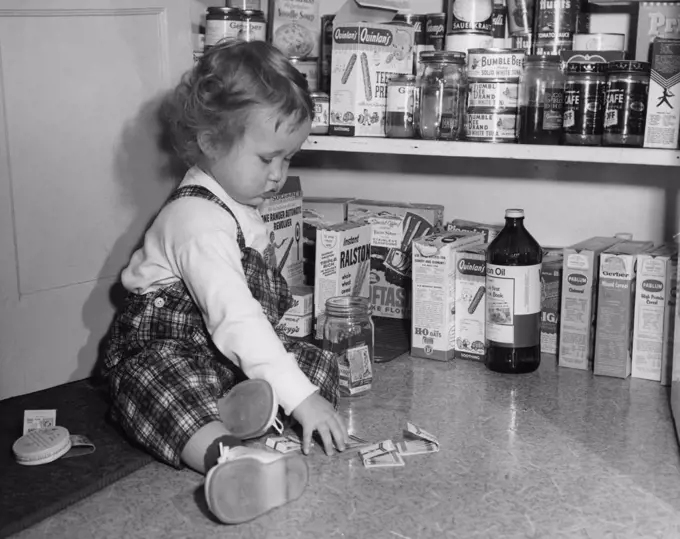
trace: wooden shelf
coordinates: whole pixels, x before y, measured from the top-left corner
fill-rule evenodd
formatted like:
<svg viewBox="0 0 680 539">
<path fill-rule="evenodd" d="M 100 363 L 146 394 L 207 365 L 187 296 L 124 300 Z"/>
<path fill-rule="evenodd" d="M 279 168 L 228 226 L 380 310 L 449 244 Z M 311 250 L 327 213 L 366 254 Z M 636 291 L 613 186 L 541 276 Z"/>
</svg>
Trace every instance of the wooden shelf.
<svg viewBox="0 0 680 539">
<path fill-rule="evenodd" d="M 500 144 L 469 142 L 428 141 L 413 139 L 400 139 L 361 137 L 310 136 L 301 149 L 307 151 L 359 153 L 451 157 L 506 159 L 587 163 L 596 163 L 680 167 L 680 151 L 674 150 L 598 147 L 558 146 L 547 146 L 512 144 Z"/>
</svg>

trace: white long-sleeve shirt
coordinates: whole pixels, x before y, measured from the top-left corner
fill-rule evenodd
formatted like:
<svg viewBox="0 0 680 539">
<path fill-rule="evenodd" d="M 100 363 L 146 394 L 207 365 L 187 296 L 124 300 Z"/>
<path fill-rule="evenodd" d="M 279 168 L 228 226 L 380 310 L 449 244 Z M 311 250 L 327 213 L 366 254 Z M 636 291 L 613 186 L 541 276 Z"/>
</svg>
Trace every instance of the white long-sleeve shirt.
<svg viewBox="0 0 680 539">
<path fill-rule="evenodd" d="M 184 197 L 164 207 L 145 235 L 143 246 L 134 253 L 129 264 L 122 274 L 122 283 L 127 290 L 139 294 L 144 294 L 182 280 L 202 313 L 207 329 L 218 349 L 242 369 L 249 378 L 263 379 L 271 384 L 285 412 L 289 414 L 306 398 L 317 389 L 300 369 L 293 355 L 287 353 L 263 311 L 261 305 L 252 295 L 248 287 L 241 260 L 241 254 L 237 241 L 237 225 L 229 213 L 212 201 L 196 197 Z M 195 166 L 188 171 L 180 186 L 199 185 L 207 188 L 230 208 L 240 225 L 247 246 L 263 253 L 268 244 L 268 232 L 258 210 L 238 203 L 231 198 L 217 182 Z"/>
</svg>

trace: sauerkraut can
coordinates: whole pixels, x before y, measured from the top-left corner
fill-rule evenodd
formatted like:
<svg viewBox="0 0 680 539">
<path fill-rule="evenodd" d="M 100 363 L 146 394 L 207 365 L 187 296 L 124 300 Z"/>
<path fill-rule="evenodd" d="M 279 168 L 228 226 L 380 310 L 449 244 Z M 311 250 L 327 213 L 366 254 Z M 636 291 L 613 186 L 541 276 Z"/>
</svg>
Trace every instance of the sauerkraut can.
<svg viewBox="0 0 680 539">
<path fill-rule="evenodd" d="M 468 78 L 476 80 L 497 81 L 505 80 L 510 81 L 517 81 L 522 73 L 525 57 L 525 52 L 520 49 L 502 49 L 481 48 L 477 49 L 472 49 L 468 50 L 467 67 Z"/>
<path fill-rule="evenodd" d="M 448 17 L 447 34 L 467 34 L 465 33 L 492 35 L 493 19 L 493 0 L 447 0 L 447 13 Z"/>
</svg>

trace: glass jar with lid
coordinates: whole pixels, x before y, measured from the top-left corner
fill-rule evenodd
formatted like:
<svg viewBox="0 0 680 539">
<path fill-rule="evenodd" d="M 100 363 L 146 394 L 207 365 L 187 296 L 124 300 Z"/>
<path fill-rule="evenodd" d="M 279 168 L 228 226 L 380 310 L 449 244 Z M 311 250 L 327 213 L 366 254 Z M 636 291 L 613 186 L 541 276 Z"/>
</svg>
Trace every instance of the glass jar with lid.
<svg viewBox="0 0 680 539">
<path fill-rule="evenodd" d="M 570 145 L 598 146 L 602 143 L 606 79 L 606 68 L 607 64 L 599 62 L 574 62 L 567 63 L 564 96 L 563 132 L 563 143 Z"/>
<path fill-rule="evenodd" d="M 421 138 L 433 140 L 458 140 L 461 136 L 464 123 L 464 118 L 468 87 L 468 83 L 465 65 L 465 53 L 453 51 L 425 51 L 420 54 L 420 59 L 424 66 L 423 74 L 420 80 L 418 125 Z"/>
<path fill-rule="evenodd" d="M 518 141 L 522 144 L 557 145 L 561 143 L 563 122 L 564 86 L 564 77 L 561 67 L 561 61 L 559 56 L 540 55 L 530 55 L 525 58 L 525 66 L 520 78 L 519 101 L 519 126 Z"/>
<path fill-rule="evenodd" d="M 607 67 L 608 76 L 606 90 L 603 144 L 607 146 L 616 146 L 639 147 L 643 146 L 646 123 L 647 107 L 647 100 L 649 91 L 651 67 L 650 63 L 632 60 L 611 61 Z"/>
<path fill-rule="evenodd" d="M 388 82 L 387 89 L 385 136 L 389 138 L 413 138 L 415 134 L 414 117 L 414 106 L 416 94 L 416 75 L 404 74 L 392 76 Z"/>
<path fill-rule="evenodd" d="M 323 321 L 323 349 L 333 352 L 337 356 L 340 374 L 340 395 L 345 396 L 355 396 L 363 394 L 371 389 L 373 381 L 374 343 L 374 327 L 370 312 L 370 304 L 368 298 L 353 296 L 340 296 L 329 298 L 326 302 L 326 309 Z"/>
</svg>

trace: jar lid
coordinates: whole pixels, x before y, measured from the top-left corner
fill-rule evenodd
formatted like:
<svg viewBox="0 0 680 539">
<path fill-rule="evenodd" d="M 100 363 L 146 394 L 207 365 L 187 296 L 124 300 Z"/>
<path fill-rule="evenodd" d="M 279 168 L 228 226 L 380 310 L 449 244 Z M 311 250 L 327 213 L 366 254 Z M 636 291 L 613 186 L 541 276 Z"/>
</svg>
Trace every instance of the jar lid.
<svg viewBox="0 0 680 539">
<path fill-rule="evenodd" d="M 448 63 L 463 64 L 465 63 L 466 53 L 455 51 L 422 51 L 419 57 L 421 62 L 428 63 Z"/>
<path fill-rule="evenodd" d="M 370 313 L 370 303 L 368 298 L 357 296 L 337 296 L 326 299 L 326 316 L 348 316 L 365 315 Z"/>
<path fill-rule="evenodd" d="M 390 77 L 389 82 L 400 83 L 415 83 L 416 79 L 416 75 L 410 74 L 397 74 L 394 76 Z"/>
<path fill-rule="evenodd" d="M 525 58 L 525 64 L 551 63 L 560 64 L 561 60 L 560 56 L 556 55 L 527 55 Z"/>
<path fill-rule="evenodd" d="M 567 73 L 594 73 L 598 74 L 601 73 L 605 73 L 607 64 L 599 62 L 569 62 L 567 65 Z"/>
<path fill-rule="evenodd" d="M 216 6 L 212 6 L 207 8 L 208 14 L 221 14 L 226 15 L 232 13 L 238 14 L 241 11 L 237 8 Z"/>
<path fill-rule="evenodd" d="M 327 100 L 329 99 L 329 95 L 325 92 L 319 91 L 312 91 L 314 92 L 310 92 L 310 97 L 318 99 L 323 99 Z"/>
<path fill-rule="evenodd" d="M 242 13 L 247 16 L 264 17 L 264 12 L 261 10 L 242 10 Z"/>
<path fill-rule="evenodd" d="M 45 464 L 56 460 L 68 452 L 71 447 L 71 442 L 69 432 L 66 428 L 58 426 L 49 428 L 34 430 L 23 436 L 16 441 L 13 446 L 13 452 L 18 463 L 24 465 L 36 465 Z"/>
<path fill-rule="evenodd" d="M 505 217 L 508 218 L 524 218 L 524 210 L 522 209 L 512 208 L 514 209 L 506 209 L 505 213 Z"/>
<path fill-rule="evenodd" d="M 649 74 L 651 71 L 651 64 L 648 62 L 644 62 L 633 60 L 618 60 L 607 63 L 607 69 L 608 73 L 625 72 Z"/>
</svg>

